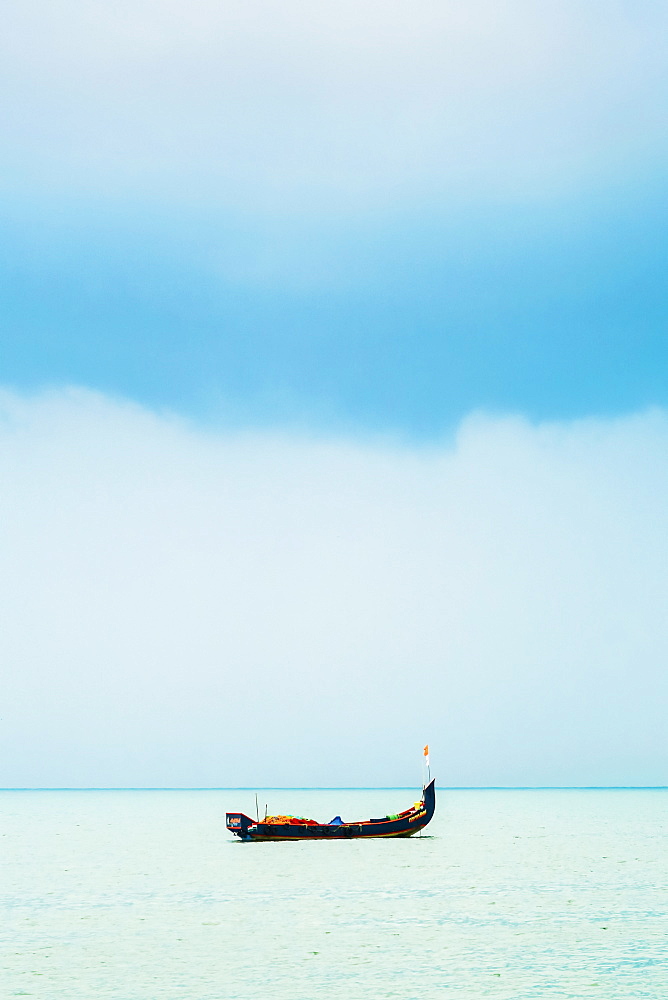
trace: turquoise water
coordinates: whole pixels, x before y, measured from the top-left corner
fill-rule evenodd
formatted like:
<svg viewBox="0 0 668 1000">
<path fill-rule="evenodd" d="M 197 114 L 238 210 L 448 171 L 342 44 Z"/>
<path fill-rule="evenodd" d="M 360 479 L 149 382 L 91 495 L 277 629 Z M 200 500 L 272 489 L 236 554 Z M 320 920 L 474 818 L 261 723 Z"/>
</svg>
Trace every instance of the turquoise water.
<svg viewBox="0 0 668 1000">
<path fill-rule="evenodd" d="M 436 817 L 421 839 L 242 845 L 224 830 L 225 809 L 254 812 L 254 795 L 245 791 L 0 792 L 1 908 L 0 996 L 77 1000 L 158 1000 L 250 1000 L 254 998 L 364 1000 L 388 998 L 603 998 L 668 997 L 668 792 L 659 790 L 579 791 L 438 791 Z M 348 820 L 397 812 L 418 797 L 411 790 L 273 791 L 259 794 L 271 811 L 295 812 L 326 822 L 339 812 Z"/>
</svg>

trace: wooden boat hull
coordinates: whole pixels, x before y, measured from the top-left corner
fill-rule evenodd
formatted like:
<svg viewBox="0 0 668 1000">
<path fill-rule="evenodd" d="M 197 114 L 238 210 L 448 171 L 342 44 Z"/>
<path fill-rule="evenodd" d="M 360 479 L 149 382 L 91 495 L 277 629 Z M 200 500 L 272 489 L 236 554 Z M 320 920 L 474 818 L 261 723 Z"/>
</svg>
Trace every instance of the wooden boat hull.
<svg viewBox="0 0 668 1000">
<path fill-rule="evenodd" d="M 432 818 L 435 810 L 435 778 L 424 788 L 421 802 L 416 806 L 395 817 L 386 817 L 353 823 L 317 825 L 309 825 L 297 823 L 283 824 L 256 822 L 244 814 L 238 813 L 226 813 L 226 823 L 228 830 L 244 841 L 264 842 L 269 841 L 320 840 L 343 840 L 369 838 L 409 837 L 425 828 Z"/>
</svg>

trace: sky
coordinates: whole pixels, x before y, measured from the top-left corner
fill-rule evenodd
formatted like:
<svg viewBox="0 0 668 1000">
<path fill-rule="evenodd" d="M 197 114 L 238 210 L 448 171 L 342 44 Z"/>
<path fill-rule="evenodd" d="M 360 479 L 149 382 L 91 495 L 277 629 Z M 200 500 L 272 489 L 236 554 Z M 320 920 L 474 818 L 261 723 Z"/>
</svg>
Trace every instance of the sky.
<svg viewBox="0 0 668 1000">
<path fill-rule="evenodd" d="M 421 747 L 429 741 L 438 779 L 444 785 L 668 785 L 665 736 L 668 569 L 668 288 L 664 275 L 668 249 L 668 8 L 650 0 L 347 2 L 168 0 L 6 1 L 0 45 L 0 500 L 3 698 L 0 708 L 0 787 L 391 785 L 420 783 Z"/>
</svg>

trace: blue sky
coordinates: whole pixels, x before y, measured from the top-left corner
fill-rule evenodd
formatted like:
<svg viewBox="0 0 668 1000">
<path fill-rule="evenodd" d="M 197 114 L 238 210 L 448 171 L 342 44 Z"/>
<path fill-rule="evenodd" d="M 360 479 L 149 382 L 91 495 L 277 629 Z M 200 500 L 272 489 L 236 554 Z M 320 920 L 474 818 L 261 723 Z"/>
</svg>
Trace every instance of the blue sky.
<svg viewBox="0 0 668 1000">
<path fill-rule="evenodd" d="M 667 196 L 668 8 L 661 2 L 485 0 L 340 0 L 308 6 L 297 0 L 120 0 L 112 5 L 83 0 L 8 0 L 0 43 L 0 367 L 1 593 L 9 624 L 0 637 L 0 660 L 9 666 L 0 731 L 0 785 L 384 785 L 413 782 L 412 753 L 429 741 L 447 784 L 666 784 L 668 775 L 664 729 L 668 539 Z"/>
<path fill-rule="evenodd" d="M 277 422 L 392 431 L 429 439 L 449 430 L 472 409 L 520 412 L 535 420 L 618 414 L 665 401 L 668 300 L 662 264 L 668 253 L 665 196 L 654 180 L 543 204 L 469 206 L 466 210 L 330 220 L 165 217 L 138 208 L 139 218 L 121 207 L 67 204 L 62 215 L 43 203 L 12 214 L 3 234 L 3 364 L 6 382 L 25 388 L 65 383 L 85 385 L 209 420 L 269 426 Z M 274 258 L 254 273 L 231 276 L 215 260 L 249 259 L 266 254 Z"/>
<path fill-rule="evenodd" d="M 503 4 L 456 4 L 324 5 L 306 15 L 299 3 L 217 4 L 143 3 L 105 8 L 80 0 L 57 7 L 31 0 L 9 6 L 6 38 L 0 322 L 5 383 L 25 388 L 78 383 L 218 423 L 289 424 L 393 432 L 419 438 L 448 433 L 470 410 L 513 411 L 537 419 L 619 414 L 666 401 L 666 258 L 665 9 L 658 3 Z"/>
</svg>

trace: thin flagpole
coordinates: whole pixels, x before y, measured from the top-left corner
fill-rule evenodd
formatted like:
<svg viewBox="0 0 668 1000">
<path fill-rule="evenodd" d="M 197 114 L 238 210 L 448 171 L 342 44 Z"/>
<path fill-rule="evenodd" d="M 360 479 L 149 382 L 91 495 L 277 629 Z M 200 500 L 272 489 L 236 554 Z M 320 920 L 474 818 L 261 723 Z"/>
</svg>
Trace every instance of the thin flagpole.
<svg viewBox="0 0 668 1000">
<path fill-rule="evenodd" d="M 427 780 L 426 784 L 430 783 L 430 767 L 429 748 L 428 744 L 423 748 L 423 753 L 427 770 Z"/>
</svg>

